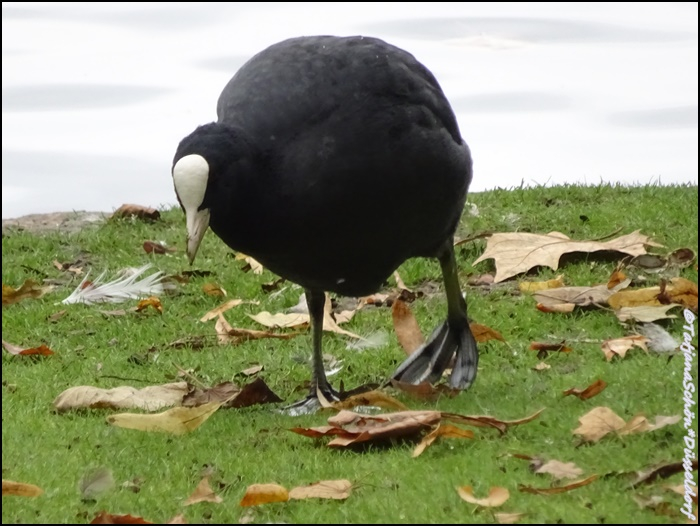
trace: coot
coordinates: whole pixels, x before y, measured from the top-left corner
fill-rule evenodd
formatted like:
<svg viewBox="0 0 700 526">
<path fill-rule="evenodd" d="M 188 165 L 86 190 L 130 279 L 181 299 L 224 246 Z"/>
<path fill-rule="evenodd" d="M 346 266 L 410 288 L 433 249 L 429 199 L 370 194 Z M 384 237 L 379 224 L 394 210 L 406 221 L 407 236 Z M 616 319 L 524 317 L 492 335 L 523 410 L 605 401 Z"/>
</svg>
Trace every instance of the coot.
<svg viewBox="0 0 700 526">
<path fill-rule="evenodd" d="M 375 38 L 315 36 L 288 39 L 267 48 L 246 62 L 226 85 L 217 103 L 218 122 L 202 125 L 179 143 L 171 171 L 177 196 L 186 215 L 188 256 L 191 264 L 208 226 L 232 249 L 251 255 L 272 271 L 304 287 L 310 313 L 313 338 L 313 375 L 309 397 L 293 407 L 304 413 L 316 408 L 320 397 L 332 400 L 338 396 L 325 377 L 321 351 L 324 290 L 350 296 L 373 294 L 401 263 L 412 257 L 436 257 L 441 265 L 447 299 L 447 318 L 423 345 L 394 372 L 393 378 L 407 383 L 436 382 L 455 357 L 449 385 L 466 390 L 477 376 L 478 350 L 467 319 L 467 304 L 460 291 L 452 239 L 465 202 L 472 175 L 472 162 L 469 148 L 461 136 L 454 114 L 434 75 L 408 52 Z"/>
</svg>

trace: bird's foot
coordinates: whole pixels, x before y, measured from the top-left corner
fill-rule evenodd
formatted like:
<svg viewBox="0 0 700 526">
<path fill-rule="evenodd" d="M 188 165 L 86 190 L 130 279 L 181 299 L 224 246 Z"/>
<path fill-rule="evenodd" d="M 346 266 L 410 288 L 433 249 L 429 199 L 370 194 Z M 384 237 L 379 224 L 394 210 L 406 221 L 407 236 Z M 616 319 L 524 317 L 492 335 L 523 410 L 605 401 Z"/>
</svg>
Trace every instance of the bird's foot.
<svg viewBox="0 0 700 526">
<path fill-rule="evenodd" d="M 332 403 L 340 400 L 340 395 L 328 382 L 323 386 L 317 386 L 311 391 L 307 397 L 297 402 L 281 408 L 280 412 L 289 416 L 297 416 L 309 414 L 313 414 L 321 408 L 329 406 Z"/>
<path fill-rule="evenodd" d="M 478 361 L 478 351 L 476 342 L 465 319 L 465 324 L 453 325 L 446 321 L 433 332 L 428 341 L 410 355 L 397 369 L 392 376 L 393 379 L 410 384 L 417 384 L 424 382 L 434 383 L 439 380 L 442 374 L 449 365 L 453 355 L 455 359 L 449 383 L 452 388 L 461 389 L 467 389 L 473 382 L 476 376 Z"/>
</svg>

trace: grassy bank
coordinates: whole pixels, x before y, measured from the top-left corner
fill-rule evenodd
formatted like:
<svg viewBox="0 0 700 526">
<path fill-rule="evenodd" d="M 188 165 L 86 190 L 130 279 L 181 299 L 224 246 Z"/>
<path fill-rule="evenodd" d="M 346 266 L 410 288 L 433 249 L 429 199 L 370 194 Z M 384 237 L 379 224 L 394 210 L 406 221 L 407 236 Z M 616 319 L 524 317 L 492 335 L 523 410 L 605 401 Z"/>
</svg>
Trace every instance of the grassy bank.
<svg viewBox="0 0 700 526">
<path fill-rule="evenodd" d="M 255 363 L 265 366 L 259 376 L 287 402 L 303 397 L 311 343 L 308 335 L 288 340 L 255 340 L 235 346 L 218 346 L 212 322 L 200 323 L 200 317 L 223 300 L 203 293 L 204 283 L 217 282 L 234 298 L 260 301 L 259 305 L 244 304 L 225 313 L 234 327 L 260 328 L 246 315 L 262 311 L 278 312 L 297 304 L 301 290 L 287 282 L 274 294 L 260 288 L 276 276 L 243 271 L 226 246 L 210 232 L 203 241 L 195 267 L 212 273 L 194 278 L 161 298 L 163 310 L 112 316 L 101 314 L 96 306 L 58 305 L 82 279 L 53 265 L 72 261 L 92 274 L 151 263 L 168 275 L 188 270 L 184 250 L 184 218 L 180 210 L 164 210 L 160 221 L 121 220 L 90 227 L 73 234 L 12 231 L 2 235 L 2 282 L 17 287 L 27 279 L 56 281 L 56 289 L 39 299 L 28 299 L 3 308 L 2 339 L 26 348 L 45 344 L 57 354 L 41 359 L 3 354 L 2 478 L 36 484 L 45 491 L 37 498 L 3 497 L 2 522 L 89 522 L 100 509 L 163 522 L 182 512 L 189 522 L 236 523 L 244 516 L 258 522 L 374 523 L 379 522 L 450 523 L 494 523 L 494 512 L 460 500 L 454 486 L 472 485 L 477 496 L 485 496 L 492 485 L 508 488 L 511 498 L 496 511 L 526 513 L 521 523 L 660 523 L 685 521 L 678 511 L 683 499 L 663 486 L 682 483 L 682 473 L 630 490 L 628 478 L 606 474 L 638 471 L 657 464 L 682 461 L 684 429 L 681 423 L 647 433 L 607 437 L 592 445 L 571 434 L 581 416 L 596 406 L 608 406 L 626 421 L 642 412 L 648 417 L 682 414 L 683 358 L 636 350 L 607 363 L 600 342 L 631 333 L 606 309 L 577 309 L 569 315 L 538 312 L 532 296 L 518 292 L 518 281 L 551 279 L 562 273 L 567 286 L 606 283 L 622 256 L 584 255 L 564 258 L 559 272 L 543 267 L 512 279 L 505 286 L 481 288 L 467 286 L 470 277 L 493 271 L 493 260 L 471 266 L 486 246 L 483 238 L 460 246 L 457 255 L 471 318 L 500 332 L 506 340 L 483 343 L 476 385 L 457 397 L 428 402 L 397 395 L 408 407 L 516 419 L 546 408 L 540 417 L 499 437 L 493 430 L 476 429 L 475 440 L 439 440 L 418 458 L 411 458 L 412 443 L 338 451 L 288 431 L 290 427 L 324 425 L 328 413 L 294 418 L 274 413 L 269 406 L 220 410 L 195 432 L 178 437 L 116 428 L 105 424 L 106 409 L 54 414 L 51 403 L 62 390 L 79 385 L 141 387 L 175 381 L 181 368 L 208 386 L 227 380 L 244 381 L 237 373 Z M 471 195 L 457 236 L 463 238 L 483 232 L 560 232 L 577 241 L 640 231 L 665 247 L 651 250 L 661 255 L 682 247 L 698 250 L 698 186 L 564 187 L 490 191 Z M 336 387 L 342 377 L 345 387 L 384 380 L 405 356 L 393 332 L 390 308 L 362 308 L 344 328 L 364 336 L 383 331 L 389 336 L 386 346 L 359 351 L 346 349 L 349 338 L 326 332 L 323 351 L 343 360 L 344 368 L 333 380 Z M 260 506 L 249 511 L 238 504 L 249 484 L 275 482 L 288 488 L 328 479 L 349 479 L 356 486 L 347 501 L 304 500 Z M 576 463 L 583 478 L 597 473 L 601 478 L 577 490 L 549 496 L 519 492 L 519 485 L 549 487 L 552 478 L 533 473 L 528 464 L 513 453 Z M 411 306 L 425 335 L 445 317 L 443 295 L 419 297 Z M 413 259 L 398 269 L 407 286 L 416 287 L 441 279 L 437 262 Z M 116 486 L 85 502 L 77 486 L 85 473 L 101 466 L 112 471 Z M 208 466 L 213 471 L 214 489 L 224 501 L 182 507 Z M 532 370 L 541 360 L 529 348 L 532 341 L 564 341 L 573 349 L 570 353 L 551 353 L 544 361 L 552 367 L 542 372 Z M 561 396 L 564 389 L 589 386 L 596 378 L 606 381 L 609 387 L 590 401 Z M 373 213 L 395 217 L 411 213 L 411 203 L 381 203 Z M 178 250 L 171 255 L 146 254 L 142 246 L 145 240 L 162 241 Z M 673 337 L 683 339 L 683 315 L 661 323 Z M 169 347 L 174 340 L 204 335 L 201 349 Z M 697 284 L 697 260 L 679 274 Z M 634 500 L 662 497 L 663 506 L 642 507 Z M 136 479 L 139 492 L 122 485 Z M 658 277 L 650 276 L 647 285 L 658 285 Z"/>
</svg>

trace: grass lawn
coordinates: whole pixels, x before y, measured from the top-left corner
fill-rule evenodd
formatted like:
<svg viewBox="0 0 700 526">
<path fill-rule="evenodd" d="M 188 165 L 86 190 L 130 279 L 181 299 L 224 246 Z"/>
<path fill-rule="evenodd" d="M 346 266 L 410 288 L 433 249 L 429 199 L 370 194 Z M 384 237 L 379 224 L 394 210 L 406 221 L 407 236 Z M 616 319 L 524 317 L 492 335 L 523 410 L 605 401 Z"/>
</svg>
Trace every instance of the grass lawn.
<svg viewBox="0 0 700 526">
<path fill-rule="evenodd" d="M 406 442 L 340 450 L 287 431 L 292 427 L 325 425 L 329 412 L 295 418 L 275 413 L 272 406 L 219 410 L 197 430 L 181 437 L 111 427 L 104 418 L 115 411 L 97 409 L 56 415 L 51 402 L 63 390 L 78 385 L 142 387 L 176 381 L 180 367 L 210 386 L 226 380 L 244 382 L 238 372 L 257 363 L 265 367 L 259 376 L 288 403 L 302 397 L 309 376 L 310 334 L 287 340 L 255 340 L 234 346 L 217 344 L 213 321 L 201 323 L 198 318 L 223 301 L 202 292 L 204 283 L 218 282 L 232 298 L 260 301 L 259 305 L 243 304 L 224 314 L 232 326 L 262 329 L 246 314 L 281 311 L 296 304 L 302 291 L 288 282 L 280 293 L 264 293 L 260 285 L 276 278 L 267 270 L 261 275 L 243 271 L 228 249 L 212 232 L 205 237 L 194 267 L 213 273 L 179 286 L 175 294 L 162 296 L 163 314 L 152 310 L 107 317 L 98 310 L 115 306 L 58 305 L 82 279 L 57 269 L 52 262 L 85 261 L 84 268 L 113 275 L 121 268 L 148 263 L 170 275 L 186 271 L 184 215 L 176 209 L 162 211 L 161 221 L 120 220 L 89 227 L 75 234 L 12 231 L 2 234 L 2 283 L 18 288 L 26 279 L 55 279 L 66 283 L 39 299 L 28 299 L 3 308 L 2 339 L 26 348 L 46 344 L 57 354 L 40 360 L 6 353 L 2 355 L 2 478 L 39 485 L 45 493 L 37 498 L 3 497 L 2 523 L 85 523 L 102 510 L 163 522 L 182 512 L 188 522 L 235 523 L 241 521 L 299 523 L 496 523 L 496 512 L 525 513 L 520 523 L 685 523 L 679 510 L 684 498 L 664 486 L 682 484 L 683 473 L 630 490 L 628 478 L 605 474 L 638 471 L 658 464 L 682 461 L 685 431 L 682 422 L 652 432 L 608 437 L 588 445 L 572 434 L 581 416 L 596 406 L 607 406 L 627 421 L 636 415 L 678 415 L 683 413 L 683 358 L 632 349 L 624 359 L 604 360 L 600 342 L 632 333 L 608 309 L 577 309 L 568 315 L 538 312 L 532 296 L 518 293 L 518 281 L 551 279 L 562 273 L 567 286 L 606 283 L 622 256 L 591 254 L 563 258 L 559 271 L 541 267 L 488 290 L 468 286 L 468 277 L 494 271 L 493 259 L 471 266 L 486 246 L 483 238 L 460 246 L 456 253 L 471 318 L 500 332 L 506 340 L 482 343 L 478 378 L 469 392 L 428 403 L 390 391 L 412 409 L 432 409 L 469 415 L 488 414 L 505 420 L 521 418 L 545 407 L 540 417 L 501 436 L 494 430 L 476 427 L 474 440 L 441 439 L 416 458 L 411 457 L 414 444 Z M 698 251 L 698 186 L 628 187 L 603 185 L 501 190 L 471 194 L 464 218 L 457 233 L 461 238 L 484 232 L 560 232 L 578 241 L 638 231 L 665 246 L 649 250 L 660 255 L 685 246 Z M 383 330 L 389 338 L 385 346 L 358 351 L 345 349 L 350 338 L 325 332 L 324 352 L 343 360 L 344 369 L 331 380 L 348 388 L 369 382 L 382 382 L 405 356 L 394 335 L 390 308 L 376 307 L 361 309 L 343 328 L 366 336 Z M 328 479 L 350 479 L 355 489 L 344 501 L 310 499 L 243 508 L 238 505 L 248 485 L 275 482 L 289 488 Z M 532 472 L 528 461 L 513 457 L 513 453 L 576 463 L 585 476 L 600 475 L 593 483 L 565 493 L 542 495 L 519 492 L 519 486 L 549 487 L 553 478 Z M 410 305 L 425 335 L 446 316 L 444 295 L 420 297 Z M 85 473 L 100 466 L 112 471 L 116 486 L 88 501 L 82 500 L 78 485 Z M 437 261 L 411 260 L 398 269 L 407 286 L 416 288 L 427 281 L 441 282 Z M 508 488 L 511 498 L 499 508 L 483 508 L 461 500 L 454 487 L 472 485 L 477 496 L 486 496 L 492 485 Z M 212 472 L 212 486 L 224 502 L 182 506 L 208 468 Z M 529 347 L 532 341 L 564 341 L 573 349 L 570 353 L 551 353 L 545 360 L 550 370 L 532 370 L 541 361 Z M 598 378 L 609 385 L 600 395 L 585 401 L 561 393 L 571 387 L 585 388 Z M 399 222 L 412 203 L 382 203 L 372 213 L 389 214 Z M 145 240 L 161 240 L 178 250 L 172 255 L 147 254 L 142 246 Z M 195 335 L 207 336 L 203 349 L 171 348 L 169 342 Z M 679 317 L 661 324 L 679 341 L 683 336 L 683 311 L 675 310 Z M 697 284 L 697 260 L 679 274 Z M 661 496 L 661 504 L 642 508 L 635 500 Z M 138 493 L 122 484 L 136 480 L 140 483 Z M 650 275 L 647 286 L 658 285 L 659 276 Z M 57 320 L 49 318 L 63 309 L 67 312 Z"/>
</svg>

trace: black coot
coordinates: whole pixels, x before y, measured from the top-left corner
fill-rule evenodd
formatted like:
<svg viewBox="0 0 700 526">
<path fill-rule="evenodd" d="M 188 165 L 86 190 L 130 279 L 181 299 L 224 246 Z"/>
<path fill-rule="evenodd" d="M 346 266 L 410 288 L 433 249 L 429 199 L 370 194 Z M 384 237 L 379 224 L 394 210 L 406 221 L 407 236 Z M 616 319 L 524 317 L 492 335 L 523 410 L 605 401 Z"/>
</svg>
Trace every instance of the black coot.
<svg viewBox="0 0 700 526">
<path fill-rule="evenodd" d="M 313 334 L 313 376 L 310 396 L 296 407 L 301 411 L 313 409 L 321 396 L 332 399 L 337 395 L 325 378 L 321 349 L 324 290 L 358 297 L 374 293 L 403 261 L 412 257 L 437 257 L 441 265 L 447 297 L 447 318 L 426 343 L 395 371 L 393 377 L 407 383 L 435 382 L 455 356 L 450 382 L 454 388 L 467 389 L 477 374 L 478 350 L 467 320 L 467 308 L 459 287 L 452 238 L 462 212 L 472 175 L 470 150 L 461 136 L 454 114 L 433 74 L 407 52 L 375 38 L 316 36 L 289 39 L 269 47 L 245 63 L 224 88 L 217 105 L 218 122 L 200 126 L 179 144 L 172 167 L 175 191 L 187 217 L 187 252 L 191 263 L 208 226 L 231 248 L 253 256 L 272 271 L 305 287 Z"/>
</svg>

